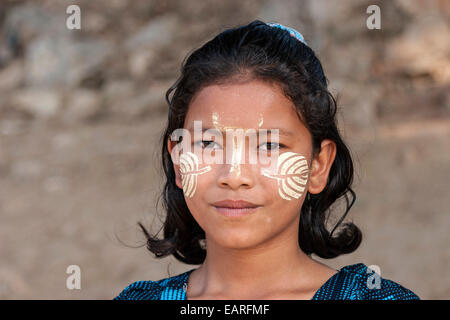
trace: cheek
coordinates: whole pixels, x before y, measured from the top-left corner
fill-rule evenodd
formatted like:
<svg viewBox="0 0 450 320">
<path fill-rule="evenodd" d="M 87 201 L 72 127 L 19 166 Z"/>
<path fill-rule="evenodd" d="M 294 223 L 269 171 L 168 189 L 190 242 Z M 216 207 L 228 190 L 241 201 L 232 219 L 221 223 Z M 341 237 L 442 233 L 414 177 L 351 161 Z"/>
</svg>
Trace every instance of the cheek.
<svg viewBox="0 0 450 320">
<path fill-rule="evenodd" d="M 197 190 L 199 183 L 199 178 L 206 173 L 211 171 L 211 166 L 207 165 L 201 166 L 198 156 L 196 154 L 189 152 L 185 152 L 180 157 L 180 172 L 182 184 L 182 188 L 184 193 L 187 198 L 193 198 Z"/>
<path fill-rule="evenodd" d="M 289 201 L 299 200 L 304 193 L 308 181 L 309 173 L 309 167 L 306 159 L 302 154 L 291 152 L 286 152 L 279 155 L 276 163 L 269 168 L 261 169 L 261 175 L 269 179 L 276 184 L 277 192 L 280 198 Z"/>
</svg>

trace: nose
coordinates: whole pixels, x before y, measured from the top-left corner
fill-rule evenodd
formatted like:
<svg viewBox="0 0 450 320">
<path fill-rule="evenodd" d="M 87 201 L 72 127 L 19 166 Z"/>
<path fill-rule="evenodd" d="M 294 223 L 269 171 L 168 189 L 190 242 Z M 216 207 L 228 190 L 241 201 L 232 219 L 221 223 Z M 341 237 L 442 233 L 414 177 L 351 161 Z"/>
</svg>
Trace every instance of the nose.
<svg viewBox="0 0 450 320">
<path fill-rule="evenodd" d="M 229 188 L 233 190 L 237 190 L 240 188 L 252 188 L 254 185 L 254 181 L 251 164 L 228 164 L 223 166 L 222 172 L 218 179 L 218 183 L 219 187 L 224 188 Z"/>
<path fill-rule="evenodd" d="M 225 154 L 226 164 L 222 165 L 221 172 L 218 181 L 219 187 L 225 188 L 229 188 L 236 190 L 242 187 L 245 188 L 251 188 L 254 184 L 253 165 L 249 163 L 249 155 L 246 149 L 246 145 L 245 134 L 243 137 L 242 132 L 238 132 L 237 134 L 230 137 L 227 136 L 226 149 Z"/>
</svg>

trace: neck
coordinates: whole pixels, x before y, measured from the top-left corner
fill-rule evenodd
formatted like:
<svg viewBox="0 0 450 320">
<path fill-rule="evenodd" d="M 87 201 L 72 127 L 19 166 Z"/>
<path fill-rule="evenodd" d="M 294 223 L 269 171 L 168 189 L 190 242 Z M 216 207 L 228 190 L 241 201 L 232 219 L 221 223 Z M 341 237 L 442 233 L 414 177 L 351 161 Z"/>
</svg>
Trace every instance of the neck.
<svg viewBox="0 0 450 320">
<path fill-rule="evenodd" d="M 260 296 L 266 293 L 275 292 L 309 285 L 311 281 L 309 276 L 317 263 L 304 253 L 298 245 L 298 231 L 283 234 L 253 248 L 228 248 L 221 246 L 211 239 L 207 239 L 207 255 L 205 261 L 198 269 L 198 274 L 196 278 L 196 295 L 216 295 L 238 297 L 242 298 Z"/>
</svg>

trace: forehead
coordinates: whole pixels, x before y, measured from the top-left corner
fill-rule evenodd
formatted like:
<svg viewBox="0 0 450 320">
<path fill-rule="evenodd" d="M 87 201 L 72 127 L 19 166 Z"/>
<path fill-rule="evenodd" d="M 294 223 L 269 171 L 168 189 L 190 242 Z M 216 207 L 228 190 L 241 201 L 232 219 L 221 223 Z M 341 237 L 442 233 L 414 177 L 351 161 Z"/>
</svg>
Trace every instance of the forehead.
<svg viewBox="0 0 450 320">
<path fill-rule="evenodd" d="M 185 128 L 191 127 L 194 120 L 202 120 L 204 124 L 213 124 L 214 121 L 218 121 L 222 125 L 226 125 L 247 128 L 258 128 L 262 123 L 262 127 L 286 127 L 297 126 L 301 123 L 297 116 L 292 101 L 285 96 L 281 88 L 278 84 L 255 80 L 249 82 L 243 83 L 216 85 L 207 86 L 201 90 L 196 94 L 191 102 L 185 121 Z"/>
</svg>

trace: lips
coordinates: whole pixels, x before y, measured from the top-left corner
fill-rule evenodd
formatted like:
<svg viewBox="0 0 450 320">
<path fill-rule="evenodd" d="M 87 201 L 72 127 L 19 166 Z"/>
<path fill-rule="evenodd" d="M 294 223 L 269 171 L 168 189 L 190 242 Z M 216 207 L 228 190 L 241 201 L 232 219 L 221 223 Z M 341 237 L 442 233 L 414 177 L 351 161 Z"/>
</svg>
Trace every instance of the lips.
<svg viewBox="0 0 450 320">
<path fill-rule="evenodd" d="M 243 200 L 230 200 L 226 200 L 220 201 L 213 203 L 213 207 L 214 206 L 218 208 L 224 208 L 237 209 L 254 208 L 259 207 L 259 205 Z"/>
<path fill-rule="evenodd" d="M 212 204 L 215 208 L 217 212 L 225 216 L 233 218 L 241 217 L 246 216 L 256 211 L 261 206 L 244 200 L 234 200 L 226 199 L 228 200 L 219 201 Z"/>
</svg>

